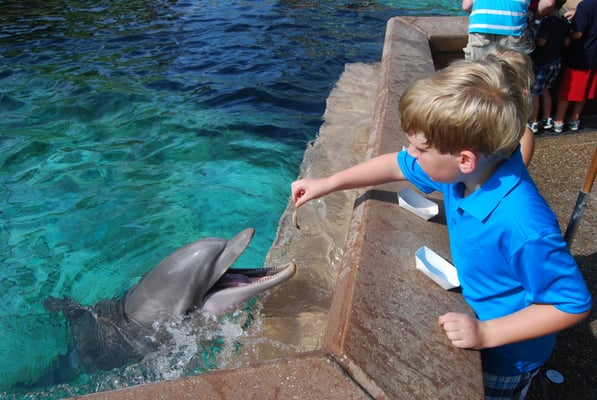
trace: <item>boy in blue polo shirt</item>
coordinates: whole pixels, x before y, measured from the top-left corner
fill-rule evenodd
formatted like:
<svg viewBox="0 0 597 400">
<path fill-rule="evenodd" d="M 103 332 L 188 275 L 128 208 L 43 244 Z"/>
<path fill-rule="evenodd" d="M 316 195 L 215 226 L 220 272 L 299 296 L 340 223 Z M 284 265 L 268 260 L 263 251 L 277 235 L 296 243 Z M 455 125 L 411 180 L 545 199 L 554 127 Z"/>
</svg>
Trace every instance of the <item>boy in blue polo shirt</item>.
<svg viewBox="0 0 597 400">
<path fill-rule="evenodd" d="M 591 296 L 578 268 L 562 236 L 557 219 L 537 189 L 522 161 L 519 146 L 530 111 L 526 83 L 509 63 L 490 55 L 479 61 L 461 60 L 411 85 L 400 99 L 401 126 L 410 143 L 408 150 L 379 156 L 326 178 L 297 180 L 290 186 L 295 207 L 335 191 L 363 187 L 407 179 L 423 192 L 439 191 L 443 193 L 452 259 L 457 269 L 464 297 L 476 316 L 452 312 L 439 316 L 438 321 L 453 346 L 481 350 L 486 399 L 523 399 L 539 367 L 551 356 L 556 332 L 577 324 L 587 316 L 591 307 Z"/>
</svg>

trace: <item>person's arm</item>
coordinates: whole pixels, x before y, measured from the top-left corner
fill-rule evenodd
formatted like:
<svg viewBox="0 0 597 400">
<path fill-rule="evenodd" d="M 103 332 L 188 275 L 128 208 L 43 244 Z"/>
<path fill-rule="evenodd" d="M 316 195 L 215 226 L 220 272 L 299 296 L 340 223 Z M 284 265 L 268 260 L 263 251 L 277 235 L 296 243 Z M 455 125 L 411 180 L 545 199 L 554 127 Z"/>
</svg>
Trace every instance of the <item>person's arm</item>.
<svg viewBox="0 0 597 400">
<path fill-rule="evenodd" d="M 570 15 L 569 21 L 571 22 L 571 40 L 577 40 L 582 38 L 583 34 L 589 27 L 591 23 L 588 18 L 589 13 L 586 12 L 585 7 L 582 1 L 576 5 L 577 7 L 573 13 L 567 13 L 566 16 Z M 581 10 L 578 14 L 576 11 L 580 9 Z"/>
<path fill-rule="evenodd" d="M 473 0 L 463 0 L 462 3 L 462 10 L 470 14 L 472 10 Z"/>
<path fill-rule="evenodd" d="M 490 348 L 535 338 L 558 332 L 579 323 L 588 315 L 590 311 L 577 314 L 567 313 L 559 310 L 552 305 L 534 304 L 528 307 L 510 315 L 486 321 L 480 321 L 469 315 L 451 312 L 440 316 L 438 321 L 449 339 L 455 347 L 477 349 Z"/>
<path fill-rule="evenodd" d="M 570 21 L 574 16 L 576 12 L 576 8 L 572 9 L 565 10 L 564 17 Z"/>
<path fill-rule="evenodd" d="M 534 139 L 534 135 L 530 129 L 527 127 L 523 136 L 520 141 L 521 151 L 522 156 L 524 164 L 528 167 L 532 159 L 534 152 L 535 144 Z"/>
<path fill-rule="evenodd" d="M 292 201 L 297 208 L 310 200 L 321 197 L 333 192 L 340 190 L 352 189 L 386 183 L 405 179 L 399 166 L 397 160 L 397 153 L 389 153 L 371 159 L 328 177 L 319 179 L 309 178 L 297 180 L 291 184 L 292 197 Z"/>
<path fill-rule="evenodd" d="M 547 15 L 551 14 L 555 5 L 555 0 L 540 0 L 538 4 L 537 10 L 537 14 L 541 17 L 547 16 Z"/>
</svg>

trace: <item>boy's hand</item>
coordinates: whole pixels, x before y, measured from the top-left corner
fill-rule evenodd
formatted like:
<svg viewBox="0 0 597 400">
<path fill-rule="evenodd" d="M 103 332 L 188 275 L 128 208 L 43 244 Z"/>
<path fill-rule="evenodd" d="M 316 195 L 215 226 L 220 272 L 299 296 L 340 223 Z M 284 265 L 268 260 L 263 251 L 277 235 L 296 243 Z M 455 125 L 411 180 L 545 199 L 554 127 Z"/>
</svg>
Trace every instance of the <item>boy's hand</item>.
<svg viewBox="0 0 597 400">
<path fill-rule="evenodd" d="M 439 317 L 438 321 L 448 338 L 454 346 L 459 348 L 478 349 L 484 348 L 483 347 L 484 340 L 483 339 L 484 323 L 469 315 L 461 313 L 449 312 Z"/>
<path fill-rule="evenodd" d="M 323 196 L 328 193 L 324 188 L 324 179 L 312 179 L 308 178 L 306 179 L 302 179 L 295 181 L 291 184 L 292 199 L 293 205 L 297 208 L 310 200 Z"/>
<path fill-rule="evenodd" d="M 291 184 L 291 197 L 292 201 L 296 208 L 297 208 L 302 204 L 305 202 L 299 202 L 300 198 L 304 196 L 305 192 L 305 190 L 302 184 L 302 180 L 297 180 Z"/>
</svg>

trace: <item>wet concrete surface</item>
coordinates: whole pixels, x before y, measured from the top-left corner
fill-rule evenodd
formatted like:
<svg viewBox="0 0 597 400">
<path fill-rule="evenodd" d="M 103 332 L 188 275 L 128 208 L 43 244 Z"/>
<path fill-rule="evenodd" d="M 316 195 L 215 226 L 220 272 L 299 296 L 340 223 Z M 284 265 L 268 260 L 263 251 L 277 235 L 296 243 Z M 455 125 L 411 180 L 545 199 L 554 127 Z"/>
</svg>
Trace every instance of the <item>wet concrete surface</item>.
<svg viewBox="0 0 597 400">
<path fill-rule="evenodd" d="M 258 334 L 272 339 L 241 353 L 231 369 L 170 381 L 84 396 L 88 399 L 235 399 L 256 398 L 279 399 L 447 399 L 482 399 L 481 367 L 478 352 L 451 347 L 437 324 L 437 316 L 446 311 L 468 311 L 460 293 L 443 290 L 414 268 L 414 252 L 424 244 L 449 260 L 446 228 L 440 215 L 426 222 L 398 206 L 395 193 L 409 184 L 403 183 L 334 194 L 301 209 L 299 233 L 292 225 L 289 207 L 281 219 L 278 235 L 267 261 L 296 259 L 299 269 L 297 276 L 261 300 L 259 312 L 265 318 Z M 379 66 L 349 65 L 332 95 L 319 137 L 307 150 L 300 175 L 324 176 L 375 155 L 399 149 L 407 142 L 397 123 L 397 103 L 400 93 L 410 82 L 457 57 L 465 41 L 466 19 L 456 17 L 426 18 L 406 17 L 389 20 L 383 56 Z M 583 118 L 583 130 L 574 134 L 538 136 L 530 172 L 557 215 L 564 231 L 585 177 L 593 150 L 597 144 L 597 119 Z M 585 322 L 560 334 L 553 357 L 546 366 L 564 374 L 564 384 L 554 384 L 541 376 L 529 393 L 529 399 L 596 399 L 596 316 L 594 311 Z M 597 283 L 595 234 L 597 223 L 594 198 L 590 198 L 571 248 L 594 295 Z M 291 306 L 297 297 L 314 299 L 300 311 Z M 335 279 L 317 277 L 321 269 L 332 269 Z M 343 81 L 359 80 L 356 90 Z"/>
</svg>

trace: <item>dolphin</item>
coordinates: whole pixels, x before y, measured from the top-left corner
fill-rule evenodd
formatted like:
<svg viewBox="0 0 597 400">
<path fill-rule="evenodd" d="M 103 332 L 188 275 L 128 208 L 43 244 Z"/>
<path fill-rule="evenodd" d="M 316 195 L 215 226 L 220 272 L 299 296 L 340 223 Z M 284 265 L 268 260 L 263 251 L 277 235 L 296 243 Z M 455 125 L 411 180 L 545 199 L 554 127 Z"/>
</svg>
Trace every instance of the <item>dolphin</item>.
<svg viewBox="0 0 597 400">
<path fill-rule="evenodd" d="M 189 316 L 198 311 L 220 316 L 243 305 L 253 297 L 291 278 L 296 270 L 295 264 L 291 262 L 281 266 L 249 269 L 229 269 L 246 248 L 254 235 L 254 228 L 247 228 L 231 239 L 211 238 L 200 239 L 179 249 L 164 259 L 119 299 L 104 300 L 92 306 L 84 306 L 69 298 L 61 299 L 49 296 L 44 302 L 45 308 L 52 314 L 62 313 L 67 319 L 73 340 L 68 354 L 61 357 L 56 368 L 40 380 L 42 386 L 71 380 L 80 373 L 112 369 L 142 360 L 144 356 L 157 350 L 162 343 L 169 340 L 168 335 L 155 326 L 177 318 Z"/>
</svg>

